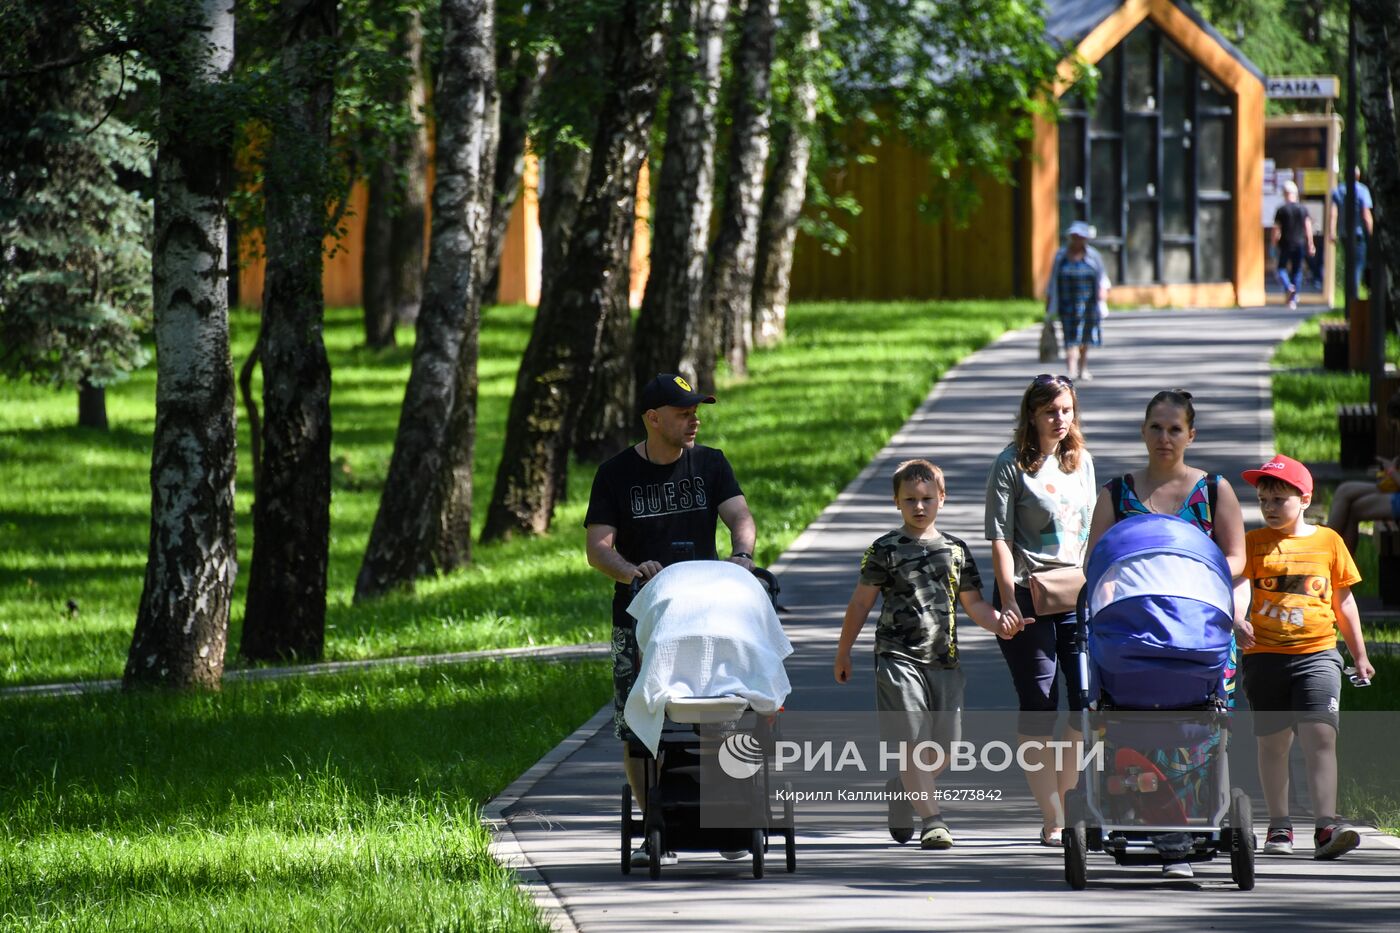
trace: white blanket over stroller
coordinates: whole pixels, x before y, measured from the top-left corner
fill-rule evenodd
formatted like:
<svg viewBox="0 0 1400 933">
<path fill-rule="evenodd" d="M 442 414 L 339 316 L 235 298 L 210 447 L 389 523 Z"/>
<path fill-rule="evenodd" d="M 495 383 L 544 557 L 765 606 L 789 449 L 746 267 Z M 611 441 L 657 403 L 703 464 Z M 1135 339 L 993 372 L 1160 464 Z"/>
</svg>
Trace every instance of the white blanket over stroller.
<svg viewBox="0 0 1400 933">
<path fill-rule="evenodd" d="M 757 713 L 776 713 L 792 689 L 782 662 L 793 650 L 773 607 L 766 588 L 751 573 L 734 563 L 717 561 L 686 561 L 669 566 L 646 583 L 627 610 L 636 620 L 636 634 L 642 657 L 641 668 L 624 708 L 624 720 L 633 732 L 655 755 L 663 726 L 666 703 L 673 698 L 733 695 L 745 698 Z"/>
</svg>

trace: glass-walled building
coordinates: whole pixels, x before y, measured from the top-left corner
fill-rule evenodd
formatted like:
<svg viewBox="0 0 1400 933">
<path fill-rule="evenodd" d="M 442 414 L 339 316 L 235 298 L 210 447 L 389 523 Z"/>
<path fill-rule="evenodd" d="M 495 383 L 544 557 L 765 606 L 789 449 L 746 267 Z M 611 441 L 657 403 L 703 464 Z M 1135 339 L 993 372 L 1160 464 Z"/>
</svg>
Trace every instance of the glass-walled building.
<svg viewBox="0 0 1400 933">
<path fill-rule="evenodd" d="M 1105 257 L 1116 302 L 1162 305 L 1230 306 L 1263 304 L 1264 247 L 1259 233 L 1264 137 L 1264 75 L 1183 0 L 1049 0 L 1046 31 L 1098 70 L 1097 94 L 1090 95 L 1069 84 L 1061 88 L 1059 122 L 1042 121 L 1018 171 L 1016 188 L 984 185 L 984 204 L 968 229 L 919 221 L 910 177 L 919 178 L 919 155 L 888 144 L 872 164 L 848 172 L 839 186 L 855 195 L 865 209 L 850 225 L 848 247 L 836 258 L 801 240 L 793 276 L 793 298 L 1002 297 L 1043 294 L 1052 259 L 1070 222 L 1083 219 L 1097 229 L 1093 243 Z"/>
</svg>

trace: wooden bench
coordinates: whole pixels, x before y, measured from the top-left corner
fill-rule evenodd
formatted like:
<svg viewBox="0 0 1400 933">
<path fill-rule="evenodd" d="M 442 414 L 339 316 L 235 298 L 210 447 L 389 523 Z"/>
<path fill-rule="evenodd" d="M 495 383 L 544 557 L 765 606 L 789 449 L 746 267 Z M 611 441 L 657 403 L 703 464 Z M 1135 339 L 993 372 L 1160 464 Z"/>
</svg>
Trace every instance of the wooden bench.
<svg viewBox="0 0 1400 933">
<path fill-rule="evenodd" d="M 1324 369 L 1330 371 L 1346 371 L 1350 369 L 1350 324 L 1346 321 L 1324 321 L 1319 324 L 1322 341 L 1322 364 Z"/>
<path fill-rule="evenodd" d="M 1338 425 L 1340 446 L 1339 463 L 1343 470 L 1362 470 L 1372 466 L 1377 453 L 1377 429 L 1375 407 L 1369 403 L 1343 404 L 1337 406 Z"/>
<path fill-rule="evenodd" d="M 1383 606 L 1387 608 L 1400 607 L 1400 524 L 1393 520 L 1374 522 L 1373 536 L 1378 552 L 1377 580 L 1379 595 Z"/>
</svg>

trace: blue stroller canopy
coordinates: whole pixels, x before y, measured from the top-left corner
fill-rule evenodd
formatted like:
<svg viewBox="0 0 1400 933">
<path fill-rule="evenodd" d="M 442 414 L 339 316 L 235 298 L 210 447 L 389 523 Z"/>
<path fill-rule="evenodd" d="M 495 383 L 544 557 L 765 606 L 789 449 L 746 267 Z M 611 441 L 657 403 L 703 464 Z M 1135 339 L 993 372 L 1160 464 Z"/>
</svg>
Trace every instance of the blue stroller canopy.
<svg viewBox="0 0 1400 933">
<path fill-rule="evenodd" d="M 1233 620 L 1233 590 L 1228 564 L 1219 548 L 1194 525 L 1174 516 L 1150 514 L 1131 516 L 1115 524 L 1097 544 L 1086 566 L 1089 649 L 1100 687 L 1115 706 L 1142 709 L 1180 709 L 1207 704 L 1214 697 L 1223 697 L 1223 675 L 1228 659 Z"/>
</svg>

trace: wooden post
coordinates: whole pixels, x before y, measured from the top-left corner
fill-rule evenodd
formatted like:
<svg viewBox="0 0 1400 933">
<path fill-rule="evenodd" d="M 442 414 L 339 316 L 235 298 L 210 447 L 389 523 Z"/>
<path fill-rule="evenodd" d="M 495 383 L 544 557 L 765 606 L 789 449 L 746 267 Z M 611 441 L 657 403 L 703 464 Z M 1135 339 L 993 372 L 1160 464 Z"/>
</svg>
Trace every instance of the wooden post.
<svg viewBox="0 0 1400 933">
<path fill-rule="evenodd" d="M 1368 372 L 1370 368 L 1369 359 L 1371 353 L 1370 340 L 1370 326 L 1371 320 L 1369 299 L 1356 299 L 1349 309 L 1348 318 L 1350 327 L 1349 344 L 1349 368 L 1353 371 Z"/>
</svg>

